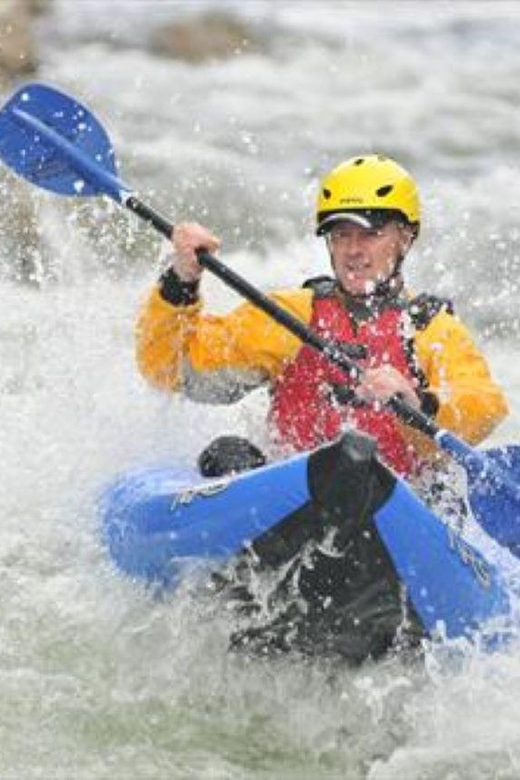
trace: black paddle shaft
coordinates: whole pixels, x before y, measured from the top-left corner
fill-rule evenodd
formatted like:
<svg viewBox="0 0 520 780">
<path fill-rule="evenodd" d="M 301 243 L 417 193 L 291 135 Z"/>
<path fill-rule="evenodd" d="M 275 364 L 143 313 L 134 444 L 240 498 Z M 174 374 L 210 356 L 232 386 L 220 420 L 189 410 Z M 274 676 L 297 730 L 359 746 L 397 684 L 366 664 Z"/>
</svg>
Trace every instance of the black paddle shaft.
<svg viewBox="0 0 520 780">
<path fill-rule="evenodd" d="M 362 356 L 357 345 L 342 345 L 326 340 L 267 296 L 205 250 L 200 248 L 197 253 L 199 263 L 227 285 L 264 312 L 303 342 L 321 353 L 336 366 L 343 370 L 348 377 L 355 381 L 361 379 L 363 371 L 353 358 Z M 403 422 L 433 438 L 440 431 L 437 425 L 428 417 L 408 404 L 398 394 L 387 401 L 387 405 Z M 138 199 L 134 194 L 126 199 L 124 204 L 127 208 L 150 224 L 167 239 L 171 239 L 175 226 L 152 208 Z"/>
</svg>

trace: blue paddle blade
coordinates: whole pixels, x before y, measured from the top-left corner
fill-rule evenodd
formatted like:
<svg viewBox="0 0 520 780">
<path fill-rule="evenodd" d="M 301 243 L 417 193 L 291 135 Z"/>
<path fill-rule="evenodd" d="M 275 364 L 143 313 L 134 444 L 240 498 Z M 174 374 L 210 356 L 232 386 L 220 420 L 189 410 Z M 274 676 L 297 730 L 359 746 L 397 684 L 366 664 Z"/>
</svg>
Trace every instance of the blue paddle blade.
<svg viewBox="0 0 520 780">
<path fill-rule="evenodd" d="M 436 442 L 458 462 L 465 468 L 468 478 L 469 502 L 475 518 L 485 531 L 501 545 L 508 548 L 515 556 L 520 557 L 520 447 L 512 445 L 488 450 L 477 450 L 446 430 L 440 430 L 435 437 Z"/>
<path fill-rule="evenodd" d="M 115 154 L 105 129 L 86 107 L 73 98 L 47 85 L 32 83 L 24 86 L 13 95 L 0 111 L 0 159 L 15 172 L 35 185 L 62 195 L 73 196 L 88 196 L 106 194 L 121 202 L 129 190 L 117 179 Z"/>
<path fill-rule="evenodd" d="M 482 451 L 484 468 L 467 468 L 470 505 L 476 519 L 485 531 L 500 544 L 509 549 L 515 556 L 520 557 L 520 446 L 510 446 Z"/>
</svg>

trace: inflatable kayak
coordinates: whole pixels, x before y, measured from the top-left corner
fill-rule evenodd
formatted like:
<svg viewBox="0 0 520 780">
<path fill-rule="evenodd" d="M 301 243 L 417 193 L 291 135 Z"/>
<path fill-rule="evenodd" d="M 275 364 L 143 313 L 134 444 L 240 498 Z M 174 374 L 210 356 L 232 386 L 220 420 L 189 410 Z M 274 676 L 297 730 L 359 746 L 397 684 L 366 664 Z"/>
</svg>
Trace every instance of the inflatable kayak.
<svg viewBox="0 0 520 780">
<path fill-rule="evenodd" d="M 293 646 L 304 651 L 337 652 L 354 660 L 380 655 L 400 640 L 416 642 L 423 636 L 468 637 L 490 622 L 504 624 L 510 614 L 510 597 L 499 571 L 428 508 L 411 489 L 378 461 L 372 440 L 349 432 L 336 442 L 315 451 L 231 477 L 204 479 L 194 470 L 170 467 L 145 469 L 120 476 L 101 496 L 100 510 L 104 539 L 113 562 L 126 574 L 160 588 L 174 588 L 186 574 L 215 572 L 225 592 L 244 592 L 244 569 L 252 568 L 277 574 L 276 603 L 287 603 L 260 625 L 256 622 L 234 637 L 234 644 L 287 649 Z M 252 601 L 250 592 L 242 601 Z"/>
</svg>

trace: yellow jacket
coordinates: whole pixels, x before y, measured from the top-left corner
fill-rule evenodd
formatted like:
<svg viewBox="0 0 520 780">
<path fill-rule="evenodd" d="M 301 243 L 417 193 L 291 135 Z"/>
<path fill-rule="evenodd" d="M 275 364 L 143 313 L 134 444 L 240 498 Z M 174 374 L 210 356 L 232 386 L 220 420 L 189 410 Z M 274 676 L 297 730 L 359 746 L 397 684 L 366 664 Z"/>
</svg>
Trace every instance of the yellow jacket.
<svg viewBox="0 0 520 780">
<path fill-rule="evenodd" d="M 164 300 L 156 287 L 152 292 L 140 315 L 137 327 L 137 362 L 142 373 L 155 387 L 168 391 L 184 390 L 197 400 L 221 403 L 236 401 L 247 389 L 277 377 L 286 363 L 295 357 L 301 346 L 300 340 L 250 303 L 244 303 L 229 313 L 219 316 L 204 314 L 201 301 L 189 305 L 175 306 Z M 493 381 L 485 359 L 478 349 L 466 328 L 456 316 L 441 309 L 423 330 L 417 330 L 413 338 L 417 361 L 428 383 L 428 388 L 440 401 L 435 420 L 439 426 L 450 430 L 472 444 L 477 444 L 490 434 L 508 413 L 507 403 L 501 388 Z M 275 292 L 270 296 L 281 306 L 307 324 L 311 321 L 313 297 L 311 288 Z M 407 428 L 407 435 L 424 451 L 431 453 L 431 444 L 421 440 L 425 437 Z"/>
</svg>

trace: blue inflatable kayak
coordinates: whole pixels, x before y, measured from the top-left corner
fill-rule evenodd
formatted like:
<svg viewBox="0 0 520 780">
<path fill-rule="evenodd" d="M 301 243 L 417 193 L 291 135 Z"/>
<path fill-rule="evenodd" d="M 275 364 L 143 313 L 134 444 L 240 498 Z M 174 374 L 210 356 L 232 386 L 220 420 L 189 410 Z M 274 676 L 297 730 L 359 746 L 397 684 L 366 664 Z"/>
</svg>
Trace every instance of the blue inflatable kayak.
<svg viewBox="0 0 520 780">
<path fill-rule="evenodd" d="M 193 470 L 170 467 L 146 469 L 120 476 L 104 493 L 99 504 L 103 533 L 111 558 L 124 573 L 152 585 L 173 588 L 186 573 L 201 567 L 216 572 L 226 566 L 225 586 L 236 591 L 237 582 L 228 574 L 235 561 L 273 571 L 290 571 L 291 589 L 285 576 L 283 593 L 293 592 L 291 612 L 278 611 L 274 622 L 246 634 L 249 644 L 261 634 L 263 644 L 287 645 L 287 619 L 298 648 L 338 652 L 358 660 L 387 650 L 406 626 L 412 638 L 435 635 L 439 630 L 447 638 L 470 636 L 493 618 L 507 619 L 510 612 L 510 597 L 498 570 L 443 522 L 405 484 L 377 460 L 371 439 L 348 433 L 341 440 L 310 453 L 231 477 L 204 479 Z M 299 599 L 293 599 L 295 582 Z"/>
</svg>

